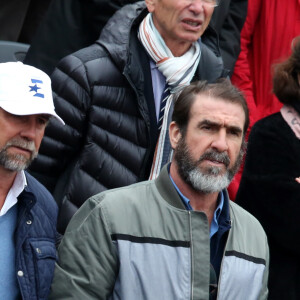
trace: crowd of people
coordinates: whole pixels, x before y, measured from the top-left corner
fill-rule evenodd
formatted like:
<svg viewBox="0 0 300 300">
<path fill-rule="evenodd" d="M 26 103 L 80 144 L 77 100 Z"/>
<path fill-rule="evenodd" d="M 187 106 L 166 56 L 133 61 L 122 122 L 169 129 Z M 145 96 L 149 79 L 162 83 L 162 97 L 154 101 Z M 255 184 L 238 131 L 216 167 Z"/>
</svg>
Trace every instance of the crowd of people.
<svg viewBox="0 0 300 300">
<path fill-rule="evenodd" d="M 300 266 L 297 238 L 298 199 L 300 194 L 300 177 L 298 154 L 300 131 L 300 0 L 290 0 L 289 5 L 278 0 L 150 0 L 140 1 L 69 0 L 53 1 L 44 2 L 44 12 L 24 62 L 0 63 L 0 244 L 1 254 L 0 299 L 16 300 L 49 299 L 158 299 L 256 300 L 300 299 L 298 272 Z"/>
</svg>

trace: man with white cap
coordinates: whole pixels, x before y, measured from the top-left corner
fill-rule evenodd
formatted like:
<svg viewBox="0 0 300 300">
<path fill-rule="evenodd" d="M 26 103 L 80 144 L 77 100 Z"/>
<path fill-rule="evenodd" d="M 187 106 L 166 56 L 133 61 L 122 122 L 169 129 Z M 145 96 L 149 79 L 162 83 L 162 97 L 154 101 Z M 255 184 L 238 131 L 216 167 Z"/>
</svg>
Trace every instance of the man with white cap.
<svg viewBox="0 0 300 300">
<path fill-rule="evenodd" d="M 56 258 L 56 244 L 58 235 L 56 231 L 57 209 L 56 203 L 47 189 L 25 171 L 24 171 L 37 155 L 47 122 L 52 116 L 64 123 L 55 113 L 53 102 L 50 78 L 43 72 L 33 67 L 18 62 L 0 63 L 0 254 L 0 299 L 47 299 L 50 287 Z"/>
</svg>

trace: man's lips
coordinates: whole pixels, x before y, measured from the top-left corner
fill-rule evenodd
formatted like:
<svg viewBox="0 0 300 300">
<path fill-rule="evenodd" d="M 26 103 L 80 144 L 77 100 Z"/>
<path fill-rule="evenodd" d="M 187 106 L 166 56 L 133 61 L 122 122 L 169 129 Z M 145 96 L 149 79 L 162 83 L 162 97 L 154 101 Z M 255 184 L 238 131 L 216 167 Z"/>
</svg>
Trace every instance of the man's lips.
<svg viewBox="0 0 300 300">
<path fill-rule="evenodd" d="M 13 149 L 20 153 L 24 153 L 23 154 L 25 153 L 31 155 L 32 151 L 28 149 L 17 146 L 11 145 L 13 146 L 8 147 L 10 148 L 14 148 Z"/>
<path fill-rule="evenodd" d="M 182 21 L 185 27 L 188 27 L 189 29 L 196 30 L 200 28 L 203 22 L 204 21 L 192 19 L 183 19 Z"/>
<path fill-rule="evenodd" d="M 205 159 L 207 160 L 203 160 L 206 162 L 212 165 L 219 166 L 224 166 L 225 165 L 224 162 L 215 160 Z"/>
</svg>

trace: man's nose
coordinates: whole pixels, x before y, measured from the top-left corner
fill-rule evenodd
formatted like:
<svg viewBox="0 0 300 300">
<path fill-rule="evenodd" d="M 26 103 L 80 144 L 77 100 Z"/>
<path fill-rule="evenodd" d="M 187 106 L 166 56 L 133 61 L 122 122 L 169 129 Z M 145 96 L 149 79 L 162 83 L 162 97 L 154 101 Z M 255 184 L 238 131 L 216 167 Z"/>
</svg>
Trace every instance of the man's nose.
<svg viewBox="0 0 300 300">
<path fill-rule="evenodd" d="M 189 7 L 192 12 L 197 15 L 198 14 L 202 13 L 204 10 L 205 2 L 202 0 L 192 0 L 191 3 L 190 7 Z"/>
<path fill-rule="evenodd" d="M 219 152 L 224 152 L 228 150 L 228 148 L 227 135 L 225 130 L 222 130 L 219 132 L 214 136 L 212 144 L 211 143 L 212 148 L 216 149 Z"/>
</svg>

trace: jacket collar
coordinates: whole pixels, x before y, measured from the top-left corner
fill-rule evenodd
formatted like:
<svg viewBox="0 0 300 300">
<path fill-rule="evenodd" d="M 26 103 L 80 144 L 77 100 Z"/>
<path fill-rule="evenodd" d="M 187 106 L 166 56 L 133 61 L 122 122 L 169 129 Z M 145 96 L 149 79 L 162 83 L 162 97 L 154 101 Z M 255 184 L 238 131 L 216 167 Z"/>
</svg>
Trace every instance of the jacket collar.
<svg viewBox="0 0 300 300">
<path fill-rule="evenodd" d="M 112 59 L 122 71 L 130 58 L 128 52 L 131 35 L 133 28 L 138 28 L 137 26 L 147 14 L 148 11 L 143 0 L 134 4 L 125 6 L 116 12 L 103 29 L 99 38 L 96 43 L 102 45 L 109 53 Z M 137 32 L 133 33 L 137 36 Z"/>
<path fill-rule="evenodd" d="M 30 209 L 35 205 L 36 201 L 36 198 L 31 188 L 31 183 L 30 185 L 31 179 L 28 173 L 26 172 L 24 172 L 26 177 L 27 184 L 24 189 L 22 193 L 20 194 L 18 198 L 18 202 L 26 207 L 28 208 L 26 209 Z"/>
</svg>

